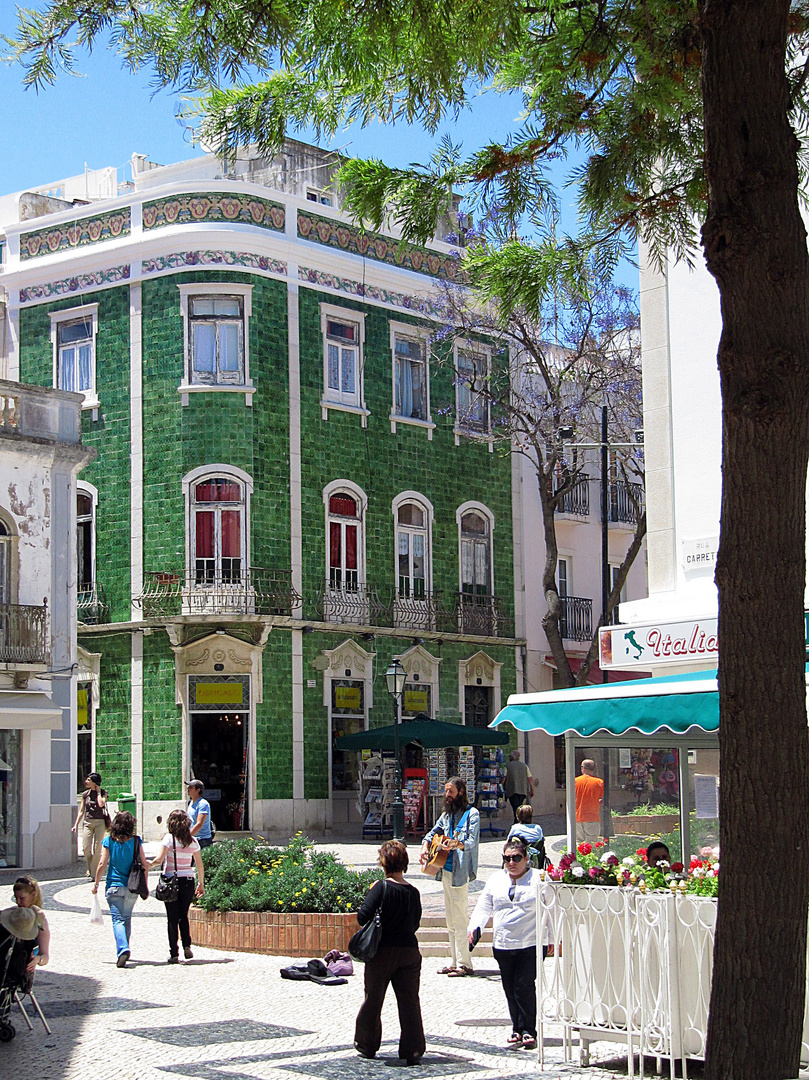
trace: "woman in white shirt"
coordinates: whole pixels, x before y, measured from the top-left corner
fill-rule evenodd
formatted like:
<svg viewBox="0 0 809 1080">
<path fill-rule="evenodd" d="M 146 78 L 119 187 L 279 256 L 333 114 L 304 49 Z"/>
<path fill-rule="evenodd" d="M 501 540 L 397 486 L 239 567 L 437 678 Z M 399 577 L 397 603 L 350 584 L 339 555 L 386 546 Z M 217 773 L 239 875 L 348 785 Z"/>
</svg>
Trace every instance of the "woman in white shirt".
<svg viewBox="0 0 809 1080">
<path fill-rule="evenodd" d="M 202 895 L 204 891 L 204 870 L 199 842 L 190 834 L 191 821 L 184 810 L 171 811 L 167 822 L 168 832 L 161 841 L 161 850 L 150 866 L 151 870 L 159 865 L 166 876 L 177 876 L 179 880 L 178 900 L 166 903 L 170 952 L 168 963 L 179 963 L 178 936 L 182 941 L 185 960 L 193 958 L 188 912 L 193 899 Z M 194 886 L 194 871 L 196 867 L 198 885 Z"/>
<path fill-rule="evenodd" d="M 498 964 L 514 1030 L 508 1041 L 513 1049 L 533 1049 L 537 1046 L 536 1012 L 536 948 L 537 944 L 536 871 L 531 868 L 526 844 L 517 837 L 506 841 L 503 854 L 504 869 L 496 872 L 489 878 L 472 915 L 468 929 L 470 945 L 476 941 L 481 931 L 493 917 L 493 954 Z"/>
</svg>

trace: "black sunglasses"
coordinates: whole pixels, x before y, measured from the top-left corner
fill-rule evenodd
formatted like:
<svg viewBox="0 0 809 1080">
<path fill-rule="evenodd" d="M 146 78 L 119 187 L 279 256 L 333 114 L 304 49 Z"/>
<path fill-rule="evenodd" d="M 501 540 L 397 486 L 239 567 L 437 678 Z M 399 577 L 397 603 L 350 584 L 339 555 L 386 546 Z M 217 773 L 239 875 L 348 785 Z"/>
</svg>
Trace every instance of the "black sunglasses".
<svg viewBox="0 0 809 1080">
<path fill-rule="evenodd" d="M 503 861 L 509 863 L 522 861 L 526 856 L 523 854 L 516 854 L 512 855 L 503 855 Z"/>
</svg>

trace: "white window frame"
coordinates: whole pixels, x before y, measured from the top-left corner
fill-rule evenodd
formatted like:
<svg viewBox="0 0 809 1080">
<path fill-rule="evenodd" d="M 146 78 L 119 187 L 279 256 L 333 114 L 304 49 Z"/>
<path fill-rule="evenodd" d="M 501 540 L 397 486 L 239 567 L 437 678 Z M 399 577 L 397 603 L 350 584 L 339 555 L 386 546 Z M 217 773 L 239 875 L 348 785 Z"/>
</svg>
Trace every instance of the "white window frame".
<svg viewBox="0 0 809 1080">
<path fill-rule="evenodd" d="M 88 304 L 81 306 L 50 312 L 52 350 L 53 358 L 53 387 L 59 389 L 65 389 L 59 385 L 59 328 L 71 322 L 90 321 L 91 327 L 90 388 L 77 392 L 83 395 L 82 410 L 93 410 L 93 420 L 97 420 L 100 403 L 98 396 L 96 379 L 97 361 L 98 304 Z"/>
<path fill-rule="evenodd" d="M 196 542 L 195 522 L 193 518 L 194 510 L 198 505 L 194 499 L 193 490 L 196 485 L 208 479 L 224 478 L 239 483 L 242 488 L 243 496 L 242 504 L 243 512 L 241 535 L 241 582 L 245 583 L 250 564 L 250 503 L 253 491 L 253 480 L 247 473 L 237 467 L 222 463 L 199 466 L 187 474 L 182 481 L 185 522 L 185 568 L 186 580 L 192 590 L 206 588 L 203 583 L 195 584 Z"/>
<path fill-rule="evenodd" d="M 420 493 L 412 490 L 407 490 L 396 496 L 392 502 L 392 511 L 394 527 L 394 582 L 395 596 L 399 599 L 399 538 L 400 526 L 398 520 L 398 511 L 404 504 L 413 503 L 418 505 L 425 515 L 425 526 L 424 530 L 426 550 L 425 555 L 425 594 L 428 598 L 432 593 L 432 578 L 433 574 L 432 559 L 432 541 L 434 510 L 432 503 Z M 411 527 L 407 526 L 400 527 L 409 531 Z M 412 594 L 407 601 L 414 602 Z"/>
<path fill-rule="evenodd" d="M 458 590 L 459 594 L 463 593 L 462 544 L 462 521 L 464 516 L 471 512 L 477 513 L 487 520 L 489 527 L 489 550 L 488 554 L 489 570 L 489 584 L 488 595 L 494 596 L 494 561 L 493 557 L 494 545 L 494 535 L 495 521 L 493 513 L 484 504 L 474 501 L 470 501 L 461 505 L 456 512 L 456 517 L 458 532 Z"/>
<path fill-rule="evenodd" d="M 485 428 L 467 427 L 461 416 L 460 393 L 459 353 L 468 353 L 486 357 L 487 378 L 491 379 L 492 363 L 492 349 L 476 341 L 456 340 L 453 349 L 453 364 L 455 387 L 455 422 L 454 433 L 456 446 L 460 445 L 460 437 L 487 442 L 489 451 L 493 453 L 493 439 L 491 421 L 491 405 L 488 395 L 484 397 L 486 414 Z"/>
<path fill-rule="evenodd" d="M 189 405 L 189 394 L 202 392 L 221 393 L 244 393 L 246 407 L 251 405 L 255 388 L 250 377 L 249 365 L 250 355 L 249 328 L 252 311 L 252 284 L 237 282 L 224 282 L 218 283 L 198 282 L 179 284 L 180 308 L 183 324 L 183 380 L 178 389 L 183 407 Z M 189 302 L 190 298 L 220 297 L 224 296 L 235 297 L 241 299 L 243 320 L 243 354 L 244 378 L 242 383 L 193 383 L 191 368 L 191 318 L 189 312 Z"/>
<path fill-rule="evenodd" d="M 367 427 L 367 418 L 370 414 L 365 402 L 364 389 L 365 313 L 324 303 L 320 303 L 322 347 L 323 384 L 323 395 L 321 401 L 321 415 L 323 420 L 328 420 L 328 410 L 349 412 L 361 416 L 362 427 Z M 328 341 L 327 326 L 329 321 L 334 321 L 355 324 L 358 330 L 357 351 L 356 388 L 353 395 L 344 394 L 339 390 L 330 389 L 328 385 Z"/>
<path fill-rule="evenodd" d="M 345 592 L 344 587 L 334 590 L 331 584 L 330 547 L 330 526 L 332 519 L 341 522 L 350 520 L 339 515 L 332 515 L 329 506 L 331 497 L 343 493 L 354 499 L 357 503 L 359 513 L 357 518 L 350 521 L 356 521 L 358 528 L 357 559 L 357 592 L 361 593 L 365 585 L 366 525 L 367 497 L 364 491 L 351 481 L 341 479 L 332 482 L 323 489 L 325 520 L 324 536 L 325 542 L 325 581 L 326 589 L 336 592 Z"/>
<path fill-rule="evenodd" d="M 332 208 L 336 208 L 336 200 L 333 194 L 325 189 L 320 189 L 307 185 L 305 197 L 306 201 L 314 203 Z"/>
<path fill-rule="evenodd" d="M 427 429 L 428 440 L 432 440 L 435 427 L 431 413 L 430 384 L 430 333 L 427 329 L 410 324 L 390 321 L 390 338 L 392 377 L 392 388 L 390 421 L 392 434 L 396 434 L 397 424 L 404 424 Z M 426 418 L 405 417 L 396 411 L 396 390 L 397 358 L 395 349 L 397 337 L 421 342 L 424 349 L 425 384 L 426 402 Z"/>
</svg>

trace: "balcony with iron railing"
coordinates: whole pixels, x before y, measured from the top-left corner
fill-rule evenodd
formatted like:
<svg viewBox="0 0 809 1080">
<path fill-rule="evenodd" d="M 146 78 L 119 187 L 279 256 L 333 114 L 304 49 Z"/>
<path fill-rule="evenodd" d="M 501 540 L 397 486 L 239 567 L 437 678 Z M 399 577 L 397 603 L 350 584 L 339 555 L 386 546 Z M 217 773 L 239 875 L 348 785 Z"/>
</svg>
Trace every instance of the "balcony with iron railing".
<svg viewBox="0 0 809 1080">
<path fill-rule="evenodd" d="M 93 625 L 107 623 L 109 616 L 109 606 L 104 595 L 102 587 L 95 583 L 79 583 L 77 597 L 77 619 L 86 625 Z"/>
<path fill-rule="evenodd" d="M 246 568 L 231 566 L 225 570 L 200 565 L 189 571 L 150 571 L 145 573 L 143 592 L 135 601 L 141 603 L 145 619 L 186 615 L 241 615 L 290 616 L 302 601 L 293 586 L 291 570 L 280 569 Z"/>
<path fill-rule="evenodd" d="M 559 630 L 563 639 L 582 642 L 589 642 L 592 638 L 592 599 L 568 596 L 569 597 L 560 597 L 560 608 Z"/>
<path fill-rule="evenodd" d="M 47 665 L 49 658 L 48 635 L 47 600 L 40 606 L 8 604 L 0 604 L 0 663 L 28 665 Z"/>
<path fill-rule="evenodd" d="M 440 592 L 419 592 L 414 595 L 406 591 L 396 591 L 389 597 L 380 596 L 379 592 L 361 584 L 343 589 L 328 587 L 304 606 L 304 617 L 326 622 L 398 629 L 410 632 L 433 632 L 441 634 L 461 634 L 470 636 L 501 637 L 513 636 L 513 620 L 507 615 L 502 599 L 494 595 L 460 592 L 446 597 Z"/>
<path fill-rule="evenodd" d="M 590 511 L 590 477 L 584 476 L 575 482 L 573 486 L 561 495 L 556 510 L 557 514 L 569 516 L 576 518 L 588 518 Z"/>
<path fill-rule="evenodd" d="M 609 482 L 608 495 L 608 523 L 622 525 L 635 528 L 645 508 L 644 489 L 642 484 L 617 480 L 613 480 Z"/>
</svg>

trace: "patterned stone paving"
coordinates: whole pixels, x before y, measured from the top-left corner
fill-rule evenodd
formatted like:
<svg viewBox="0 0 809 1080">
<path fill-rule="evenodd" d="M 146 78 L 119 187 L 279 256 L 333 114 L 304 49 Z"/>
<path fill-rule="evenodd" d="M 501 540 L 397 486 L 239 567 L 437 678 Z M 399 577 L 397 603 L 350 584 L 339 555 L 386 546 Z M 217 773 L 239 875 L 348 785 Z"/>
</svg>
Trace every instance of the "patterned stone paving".
<svg viewBox="0 0 809 1080">
<path fill-rule="evenodd" d="M 441 958 L 424 958 L 421 995 L 428 1051 L 419 1066 L 407 1067 L 397 1055 L 398 1020 L 392 992 L 383 1009 L 383 1045 L 373 1062 L 359 1057 L 352 1047 L 354 1019 L 362 999 L 362 973 L 338 987 L 281 981 L 278 972 L 287 959 L 195 949 L 194 960 L 169 966 L 164 910 L 156 901 L 138 902 L 133 919 L 132 964 L 118 970 L 108 914 L 102 928 L 89 925 L 90 887 L 78 866 L 47 882 L 45 903 L 53 934 L 51 964 L 37 972 L 36 991 L 54 1032 L 48 1037 L 36 1018 L 30 1033 L 19 1015 L 12 1017 L 19 1034 L 10 1044 L 0 1045 L 0 1079 L 12 1080 L 78 1080 L 113 1074 L 117 1080 L 336 1080 L 382 1080 L 394 1069 L 404 1069 L 408 1080 L 537 1080 L 537 1054 L 510 1050 L 505 1042 L 510 1031 L 505 1001 L 493 960 L 480 957 L 475 978 L 451 980 L 437 974 Z M 625 1080 L 628 1063 L 615 1043 L 592 1044 L 590 1068 L 579 1067 L 576 1047 L 571 1062 L 564 1062 L 561 1028 L 550 1028 L 543 1080 Z M 359 868 L 375 863 L 376 845 L 328 841 L 346 862 Z M 441 907 L 441 885 L 415 874 L 409 877 L 421 889 L 425 910 Z M 481 880 L 499 864 L 500 842 L 481 845 Z M 12 874 L 0 875 L 0 908 L 10 903 Z M 698 1063 L 689 1063 L 689 1077 L 700 1077 Z M 646 1075 L 654 1075 L 656 1062 L 646 1062 Z"/>
</svg>

